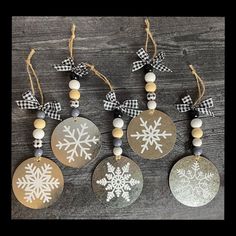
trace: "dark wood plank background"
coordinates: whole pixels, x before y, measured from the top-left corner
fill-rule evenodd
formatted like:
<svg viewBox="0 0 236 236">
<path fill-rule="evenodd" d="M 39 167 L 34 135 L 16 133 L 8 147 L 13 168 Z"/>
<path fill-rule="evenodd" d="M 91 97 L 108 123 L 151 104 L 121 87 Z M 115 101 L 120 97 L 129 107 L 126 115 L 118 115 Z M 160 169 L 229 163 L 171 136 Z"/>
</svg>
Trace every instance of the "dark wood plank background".
<svg viewBox="0 0 236 236">
<path fill-rule="evenodd" d="M 81 82 L 81 115 L 90 119 L 100 128 L 103 140 L 101 152 L 94 162 L 81 169 L 76 169 L 65 167 L 55 159 L 50 148 L 50 136 L 58 122 L 48 119 L 44 145 L 45 155 L 55 161 L 63 171 L 65 182 L 64 191 L 59 201 L 47 209 L 35 210 L 29 209 L 20 204 L 12 192 L 12 218 L 17 219 L 224 219 L 224 26 L 224 17 L 151 17 L 151 28 L 158 43 L 158 48 L 166 52 L 165 64 L 172 69 L 174 73 L 157 73 L 159 90 L 157 96 L 158 108 L 171 116 L 177 127 L 177 140 L 173 151 L 166 157 L 161 160 L 144 160 L 133 153 L 124 135 L 124 154 L 136 161 L 142 170 L 144 178 L 144 185 L 142 194 L 134 204 L 123 209 L 106 209 L 97 200 L 91 189 L 91 174 L 98 163 L 104 158 L 112 155 L 112 114 L 103 110 L 102 100 L 108 91 L 102 82 L 91 75 Z M 32 61 L 41 80 L 46 100 L 59 100 L 62 105 L 62 118 L 68 118 L 70 113 L 68 94 L 68 85 L 69 79 L 62 73 L 55 72 L 51 65 L 58 63 L 68 55 L 67 45 L 72 22 L 77 25 L 74 55 L 78 63 L 82 61 L 92 63 L 112 81 L 117 91 L 118 99 L 129 98 L 138 98 L 142 109 L 146 109 L 146 96 L 142 71 L 131 73 L 132 62 L 137 59 L 134 53 L 145 44 L 144 17 L 13 17 L 12 23 L 12 172 L 25 159 L 32 156 L 33 151 L 32 140 L 33 122 L 36 113 L 25 110 L 20 110 L 14 103 L 29 86 L 24 60 L 32 47 L 36 49 L 36 53 Z M 221 181 L 219 193 L 212 202 L 205 206 L 197 208 L 190 208 L 183 205 L 174 199 L 168 187 L 168 175 L 172 166 L 176 161 L 190 152 L 189 119 L 186 114 L 177 113 L 175 106 L 185 94 L 196 95 L 196 87 L 194 79 L 191 74 L 182 57 L 183 50 L 187 50 L 190 62 L 195 66 L 201 76 L 205 79 L 206 89 L 206 98 L 212 96 L 215 103 L 215 118 L 203 118 L 204 137 L 203 142 L 204 155 L 212 161 L 219 170 Z M 126 118 L 125 135 L 129 118 Z"/>
</svg>

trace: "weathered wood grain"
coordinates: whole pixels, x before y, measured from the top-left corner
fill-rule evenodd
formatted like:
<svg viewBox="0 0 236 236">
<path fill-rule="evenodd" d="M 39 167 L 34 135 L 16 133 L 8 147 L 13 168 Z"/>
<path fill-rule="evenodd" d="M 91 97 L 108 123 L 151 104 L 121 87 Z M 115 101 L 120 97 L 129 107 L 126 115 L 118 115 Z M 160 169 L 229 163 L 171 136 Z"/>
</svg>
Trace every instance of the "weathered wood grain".
<svg viewBox="0 0 236 236">
<path fill-rule="evenodd" d="M 44 144 L 45 155 L 52 158 L 62 169 L 65 179 L 65 189 L 59 201 L 48 209 L 32 210 L 24 207 L 16 200 L 12 192 L 12 218 L 17 219 L 224 219 L 224 26 L 224 17 L 151 17 L 151 28 L 158 43 L 158 49 L 165 51 L 166 55 L 165 64 L 172 69 L 173 73 L 158 73 L 158 92 L 157 96 L 158 108 L 171 116 L 177 127 L 177 141 L 173 150 L 165 159 L 152 161 L 142 159 L 133 153 L 124 136 L 124 154 L 135 160 L 142 170 L 144 178 L 144 186 L 142 194 L 136 202 L 130 206 L 123 209 L 105 209 L 96 199 L 91 188 L 91 173 L 100 160 L 112 154 L 112 114 L 103 110 L 102 100 L 108 90 L 101 81 L 91 75 L 81 82 L 81 115 L 90 119 L 98 126 L 102 134 L 103 145 L 100 154 L 94 162 L 79 170 L 62 166 L 53 156 L 50 146 L 50 136 L 58 121 L 48 120 Z M 116 89 L 119 98 L 137 98 L 140 102 L 140 108 L 145 110 L 146 96 L 142 71 L 131 73 L 132 62 L 136 59 L 135 52 L 144 45 L 144 17 L 12 17 L 12 173 L 18 164 L 27 158 L 32 156 L 32 132 L 35 113 L 18 109 L 14 101 L 20 99 L 22 92 L 29 88 L 24 60 L 32 47 L 36 48 L 36 53 L 33 59 L 33 63 L 38 74 L 47 100 L 55 99 L 61 102 L 63 119 L 69 117 L 70 112 L 68 94 L 68 85 L 69 79 L 62 73 L 55 72 L 51 65 L 58 63 L 68 55 L 67 43 L 70 36 L 71 23 L 77 24 L 76 39 L 74 45 L 74 55 L 78 62 L 83 61 L 92 63 L 112 81 Z M 183 50 L 187 50 L 189 59 L 204 79 L 206 84 L 206 97 L 212 96 L 215 103 L 215 118 L 203 118 L 204 137 L 203 141 L 204 155 L 210 159 L 215 164 L 219 171 L 221 179 L 220 191 L 214 200 L 206 206 L 197 208 L 190 208 L 182 205 L 173 198 L 168 186 L 168 175 L 171 168 L 178 159 L 190 153 L 190 144 L 189 137 L 190 129 L 188 115 L 177 113 L 174 103 L 180 102 L 180 98 L 187 93 L 195 97 L 195 83 L 182 57 Z M 129 118 L 126 118 L 125 135 Z"/>
</svg>

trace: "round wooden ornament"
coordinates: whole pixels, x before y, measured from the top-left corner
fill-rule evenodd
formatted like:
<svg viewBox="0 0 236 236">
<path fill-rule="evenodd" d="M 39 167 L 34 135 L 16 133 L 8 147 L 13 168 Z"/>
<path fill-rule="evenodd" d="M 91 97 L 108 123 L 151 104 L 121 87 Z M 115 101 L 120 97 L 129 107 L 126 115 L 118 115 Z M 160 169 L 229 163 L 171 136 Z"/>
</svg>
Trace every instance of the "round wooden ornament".
<svg viewBox="0 0 236 236">
<path fill-rule="evenodd" d="M 52 161 L 47 158 L 43 157 L 37 158 L 33 157 L 24 161 L 19 165 L 15 171 L 13 176 L 12 183 L 13 191 L 18 201 L 22 203 L 25 206 L 34 209 L 39 209 L 48 207 L 58 200 L 63 190 L 64 184 L 64 179 L 61 171 L 59 167 Z"/>
<path fill-rule="evenodd" d="M 85 118 L 81 117 L 77 117 L 75 118 L 71 117 L 71 118 L 66 119 L 57 125 L 52 134 L 51 139 L 51 146 L 54 154 L 58 160 L 67 166 L 79 168 L 85 165 L 89 162 L 93 160 L 98 154 L 100 150 L 101 146 L 101 135 L 96 125 L 91 121 Z"/>
<path fill-rule="evenodd" d="M 220 183 L 220 178 L 217 169 L 212 162 L 205 158 L 201 156 L 197 157 L 193 155 L 182 158 L 178 161 L 173 167 L 170 173 L 169 180 L 169 185 L 172 193 L 177 200 L 183 204 L 187 206 L 193 207 L 197 207 L 205 205 L 211 201 L 216 195 L 219 189 Z"/>
<path fill-rule="evenodd" d="M 138 198 L 142 191 L 143 185 L 143 178 L 142 173 L 139 167 L 135 162 L 128 158 L 124 156 L 120 156 L 119 159 L 115 156 L 111 156 L 101 161 L 97 166 L 93 174 L 92 179 L 92 187 L 95 194 L 100 201 L 107 206 L 118 208 L 122 208 L 127 206 L 131 204 Z"/>
<path fill-rule="evenodd" d="M 129 124 L 127 130 L 127 134 L 128 142 L 134 152 L 140 156 L 146 159 L 158 159 L 163 157 L 167 154 L 173 149 L 176 139 L 176 129 L 175 125 L 169 116 L 162 112 L 157 110 L 146 110 L 139 115 L 132 119 Z"/>
</svg>

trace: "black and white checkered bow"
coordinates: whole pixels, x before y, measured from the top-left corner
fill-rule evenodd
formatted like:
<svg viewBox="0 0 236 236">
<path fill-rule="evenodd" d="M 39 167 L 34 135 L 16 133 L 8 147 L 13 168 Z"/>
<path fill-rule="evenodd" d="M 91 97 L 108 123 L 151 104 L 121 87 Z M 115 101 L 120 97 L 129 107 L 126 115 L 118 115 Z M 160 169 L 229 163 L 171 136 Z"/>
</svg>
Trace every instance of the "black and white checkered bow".
<svg viewBox="0 0 236 236">
<path fill-rule="evenodd" d="M 61 106 L 59 102 L 54 101 L 45 103 L 44 105 L 41 105 L 34 95 L 33 95 L 31 91 L 28 91 L 24 93 L 23 92 L 22 96 L 24 100 L 20 100 L 16 101 L 17 105 L 22 109 L 35 109 L 43 111 L 46 115 L 53 119 L 60 120 L 60 115 L 56 113 L 59 111 L 61 111 Z"/>
<path fill-rule="evenodd" d="M 203 114 L 204 114 L 215 117 L 213 116 L 215 116 L 213 112 L 207 109 L 214 106 L 213 103 L 213 99 L 211 98 L 207 99 L 203 101 L 199 104 L 197 106 L 193 106 L 193 102 L 190 96 L 191 95 L 188 95 L 183 98 L 182 97 L 183 104 L 177 104 L 176 107 L 179 112 L 186 112 L 190 110 L 195 110 Z"/>
<path fill-rule="evenodd" d="M 69 57 L 63 61 L 62 62 L 62 63 L 58 65 L 54 65 L 54 68 L 58 71 L 70 71 L 81 77 L 88 74 L 88 71 L 86 66 L 83 62 L 79 64 L 76 67 L 75 64 L 72 58 L 70 57 Z"/>
<path fill-rule="evenodd" d="M 135 110 L 133 109 L 138 109 L 138 101 L 136 100 L 125 100 L 122 105 L 121 103 L 116 100 L 116 95 L 114 91 L 110 91 L 106 96 L 106 99 L 108 100 L 103 100 L 104 104 L 104 109 L 108 111 L 112 111 L 116 109 L 120 110 L 121 112 L 126 114 L 131 117 L 134 117 L 138 115 L 143 111 L 139 110 Z"/>
<path fill-rule="evenodd" d="M 142 48 L 136 52 L 136 53 L 141 60 L 133 62 L 133 66 L 132 70 L 133 72 L 137 70 L 138 70 L 144 66 L 144 65 L 149 64 L 154 68 L 162 72 L 172 72 L 169 68 L 162 64 L 159 63 L 164 60 L 165 55 L 164 52 L 161 52 L 156 56 L 152 59 L 151 60 L 147 52 Z"/>
</svg>

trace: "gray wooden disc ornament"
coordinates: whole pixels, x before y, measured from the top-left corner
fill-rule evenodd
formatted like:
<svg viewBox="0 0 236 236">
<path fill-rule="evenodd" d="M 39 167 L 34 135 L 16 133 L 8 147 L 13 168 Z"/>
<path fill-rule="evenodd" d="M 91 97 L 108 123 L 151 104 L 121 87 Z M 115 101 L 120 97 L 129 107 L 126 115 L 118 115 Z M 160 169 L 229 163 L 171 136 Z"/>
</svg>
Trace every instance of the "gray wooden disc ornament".
<svg viewBox="0 0 236 236">
<path fill-rule="evenodd" d="M 71 117 L 71 118 L 66 119 L 57 125 L 57 127 L 55 128 L 51 137 L 51 145 L 53 152 L 57 159 L 65 165 L 72 167 L 79 168 L 85 165 L 89 162 L 93 160 L 98 154 L 100 150 L 101 146 L 101 135 L 96 125 L 91 121 L 85 118 L 81 117 L 74 117 L 76 118 Z"/>
<path fill-rule="evenodd" d="M 92 179 L 92 187 L 94 192 L 97 197 L 104 205 L 116 208 L 120 208 L 125 207 L 131 204 L 138 198 L 142 191 L 143 185 L 143 178 L 142 173 L 138 165 L 133 161 L 125 156 L 121 156 L 118 160 L 116 156 L 111 156 L 101 161 L 97 166 L 93 174 Z"/>
<path fill-rule="evenodd" d="M 177 200 L 183 204 L 187 206 L 194 207 L 199 207 L 205 205 L 211 201 L 216 195 L 219 189 L 220 183 L 220 179 L 218 171 L 212 162 L 201 156 L 197 157 L 193 155 L 192 156 L 188 156 L 181 159 L 174 165 L 170 173 L 169 180 L 169 185 L 172 193 Z"/>
</svg>

